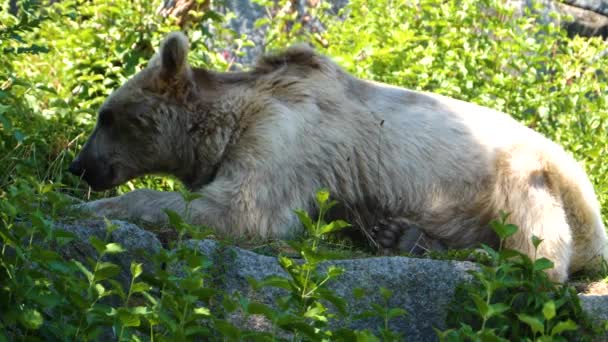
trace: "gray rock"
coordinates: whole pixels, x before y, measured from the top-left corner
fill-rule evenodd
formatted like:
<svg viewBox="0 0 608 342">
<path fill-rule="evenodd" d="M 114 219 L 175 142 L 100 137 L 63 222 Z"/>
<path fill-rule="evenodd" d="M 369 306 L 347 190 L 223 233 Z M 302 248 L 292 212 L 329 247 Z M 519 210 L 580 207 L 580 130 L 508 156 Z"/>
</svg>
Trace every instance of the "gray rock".
<svg viewBox="0 0 608 342">
<path fill-rule="evenodd" d="M 263 18 L 266 14 L 264 8 L 248 0 L 227 0 L 219 9 L 221 13 L 233 12 L 236 16 L 228 22 L 228 26 L 236 32 L 245 35 L 254 43 L 254 47 L 243 47 L 244 55 L 236 57 L 236 62 L 248 65 L 254 62 L 255 58 L 263 53 L 265 48 L 265 40 L 267 27 L 263 27 L 255 28 L 255 22 L 259 19 Z"/>
<path fill-rule="evenodd" d="M 453 296 L 455 288 L 459 283 L 470 280 L 471 276 L 466 272 L 476 268 L 475 264 L 470 262 L 442 261 L 401 257 L 375 257 L 366 259 L 340 260 L 323 263 L 320 267 L 321 272 L 331 265 L 337 266 L 345 269 L 345 273 L 328 285 L 336 294 L 348 301 L 348 309 L 351 316 L 370 308 L 371 303 L 383 303 L 378 290 L 381 286 L 394 292 L 388 306 L 406 309 L 409 315 L 391 321 L 390 328 L 401 333 L 407 341 L 437 341 L 437 336 L 433 328 L 444 329 L 447 307 Z M 250 277 L 259 281 L 271 275 L 286 276 L 274 257 L 265 256 L 235 247 L 220 247 L 217 242 L 210 240 L 197 241 L 190 240 L 189 245 L 212 257 L 216 265 L 222 264 L 222 278 L 217 283 L 224 292 L 243 295 L 251 300 L 271 305 L 285 292 L 271 288 L 254 291 L 246 279 Z M 608 296 L 581 295 L 583 309 L 599 322 L 608 319 Z M 356 329 L 376 329 L 384 323 L 374 318 L 347 322 L 338 318 L 334 323 L 334 327 L 346 326 Z M 269 330 L 271 324 L 261 317 L 254 317 L 245 322 L 238 316 L 232 316 L 232 320 L 238 325 L 244 324 L 249 328 Z M 369 295 L 360 300 L 355 300 L 352 294 L 354 288 L 364 288 Z"/>
<path fill-rule="evenodd" d="M 132 261 L 143 263 L 144 272 L 148 272 L 153 269 L 149 256 L 159 252 L 161 248 L 161 244 L 154 234 L 140 228 L 136 225 L 125 221 L 113 220 L 112 223 L 118 227 L 110 235 L 107 242 L 114 242 L 119 244 L 127 251 L 117 254 L 108 255 L 103 259 L 119 265 L 123 271 L 119 276 L 119 280 L 124 286 L 128 286 L 130 279 L 129 269 Z M 88 241 L 93 235 L 104 242 L 107 232 L 106 225 L 104 221 L 100 219 L 91 219 L 66 223 L 56 223 L 55 228 L 64 230 L 73 233 L 78 238 L 64 246 L 59 252 L 68 259 L 74 259 L 79 261 L 88 266 L 86 263 L 87 258 L 96 259 L 98 254 Z"/>
<path fill-rule="evenodd" d="M 590 10 L 603 15 L 608 16 L 608 0 L 564 0 L 562 1 L 572 6 L 584 9 Z"/>
<path fill-rule="evenodd" d="M 608 320 L 608 296 L 604 295 L 584 295 L 579 295 L 583 309 L 595 320 L 599 322 Z"/>
<path fill-rule="evenodd" d="M 608 320 L 608 295 L 595 295 L 579 294 L 579 298 L 581 299 L 581 305 L 583 309 L 595 323 L 604 324 Z M 604 332 L 602 336 L 597 338 L 597 341 L 608 341 L 608 332 Z"/>
<path fill-rule="evenodd" d="M 340 260 L 323 263 L 320 267 L 321 273 L 331 265 L 344 268 L 345 273 L 328 285 L 339 296 L 348 300 L 349 313 L 354 314 L 360 313 L 371 308 L 371 303 L 382 303 L 378 288 L 383 287 L 394 292 L 388 306 L 406 309 L 409 315 L 390 321 L 390 329 L 401 332 L 408 341 L 433 341 L 437 339 L 433 328 L 445 328 L 445 318 L 447 307 L 452 298 L 456 285 L 471 278 L 467 271 L 476 268 L 472 262 L 458 262 L 400 257 L 376 257 L 367 259 Z M 266 289 L 256 293 L 250 286 L 246 278 L 252 277 L 258 281 L 272 275 L 286 276 L 274 257 L 268 257 L 234 247 L 230 247 L 219 251 L 217 243 L 211 240 L 188 242 L 194 247 L 215 258 L 216 263 L 223 263 L 223 279 L 219 282 L 227 293 L 238 293 L 252 300 L 271 305 L 282 292 L 276 289 Z M 348 326 L 352 328 L 375 330 L 383 324 L 379 319 L 370 318 L 348 322 L 340 319 L 335 321 L 334 327 Z M 352 290 L 356 288 L 363 288 L 368 295 L 359 301 L 354 300 Z M 265 328 L 269 326 L 268 322 L 258 319 L 246 323 L 251 327 Z"/>
<path fill-rule="evenodd" d="M 577 35 L 590 37 L 595 36 L 600 36 L 606 38 L 608 37 L 608 18 L 607 14 L 603 14 L 587 9 L 565 4 L 557 3 L 557 11 L 563 15 L 568 15 L 572 17 L 572 20 L 567 21 L 563 24 L 570 36 Z M 608 12 L 608 1 L 604 3 L 606 12 Z"/>
<path fill-rule="evenodd" d="M 226 0 L 215 9 L 222 13 L 232 12 L 235 16 L 226 25 L 239 34 L 243 34 L 254 43 L 254 47 L 243 47 L 244 56 L 235 56 L 235 62 L 245 65 L 249 65 L 253 63 L 257 57 L 265 53 L 267 43 L 266 39 L 267 25 L 255 28 L 255 23 L 257 20 L 268 16 L 269 12 L 264 8 L 249 0 Z M 306 30 L 315 31 L 322 31 L 324 28 L 317 18 L 310 18 L 310 21 L 304 23 L 302 19 L 309 11 L 309 6 L 308 1 L 304 0 L 291 1 L 297 14 L 296 21 L 302 22 Z M 331 5 L 330 11 L 335 14 L 348 3 L 348 0 L 328 0 Z M 278 7 L 269 11 L 277 11 Z"/>
<path fill-rule="evenodd" d="M 525 9 L 536 11 L 540 16 L 542 23 L 553 23 L 561 26 L 565 28 L 570 36 L 578 35 L 587 37 L 596 36 L 608 37 L 608 14 L 601 12 L 604 11 L 608 12 L 608 0 L 593 1 L 579 0 L 564 1 L 567 3 L 551 0 L 507 0 L 509 4 L 516 9 L 516 15 L 521 16 L 525 15 Z M 558 16 L 553 15 L 558 13 Z"/>
</svg>

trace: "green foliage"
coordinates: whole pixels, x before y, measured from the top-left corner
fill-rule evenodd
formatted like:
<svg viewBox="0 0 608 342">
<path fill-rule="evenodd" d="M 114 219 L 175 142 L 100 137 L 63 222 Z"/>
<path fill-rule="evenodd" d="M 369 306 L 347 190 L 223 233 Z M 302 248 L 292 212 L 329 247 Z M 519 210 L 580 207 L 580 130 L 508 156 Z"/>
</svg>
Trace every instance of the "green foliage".
<svg viewBox="0 0 608 342">
<path fill-rule="evenodd" d="M 146 340 L 168 341 L 198 339 L 211 340 L 279 340 L 288 332 L 294 341 L 347 340 L 354 338 L 376 340 L 373 332 L 342 328 L 332 331 L 329 324 L 334 315 L 325 305 L 330 302 L 340 316 L 348 316 L 345 300 L 337 296 L 324 285 L 344 272 L 342 268 L 330 267 L 323 272 L 318 272 L 319 263 L 328 260 L 317 246 L 323 236 L 348 226 L 344 221 L 323 222 L 324 215 L 336 203 L 329 200 L 329 193 L 323 190 L 317 194 L 321 216 L 314 223 L 307 214 L 299 212 L 310 233 L 308 238 L 292 245 L 300 252 L 304 262 L 280 256 L 278 261 L 289 277 L 272 277 L 260 281 L 250 280 L 254 288 L 271 287 L 287 290 L 288 295 L 277 300 L 274 307 L 252 301 L 244 296 L 230 296 L 217 290 L 212 278 L 214 265 L 210 258 L 181 239 L 186 235 L 204 234 L 206 230 L 188 224 L 178 215 L 168 211 L 169 221 L 179 232 L 178 239 L 145 261 L 148 266 L 132 260 L 128 273 L 130 277 L 126 283 L 120 276 L 126 272 L 109 257 L 127 252 L 122 246 L 109 240 L 117 226 L 106 220 L 106 233 L 103 239 L 92 236 L 88 242 L 96 252 L 84 260 L 68 259 L 58 251 L 77 240 L 74 234 L 54 227 L 55 216 L 47 217 L 36 208 L 38 196 L 43 196 L 53 212 L 58 212 L 70 202 L 48 188 L 38 195 L 25 184 L 12 185 L 7 197 L 0 201 L 0 280 L 0 330 L 5 338 L 59 340 L 99 340 L 112 331 L 119 341 Z M 380 317 L 385 325 L 379 330 L 382 340 L 400 340 L 399 336 L 389 329 L 389 321 L 406 313 L 401 308 L 389 308 L 390 290 L 379 289 L 385 305 L 372 304 L 372 308 L 356 318 Z M 264 315 L 276 328 L 271 332 L 251 331 L 233 324 L 226 318 L 239 310 L 244 315 Z M 185 194 L 186 201 L 193 201 L 197 196 Z"/>
<path fill-rule="evenodd" d="M 30 188 L 12 186 L 7 199 L 0 200 L 0 244 L 2 248 L 0 256 L 0 277 L 2 284 L 0 291 L 0 331 L 14 339 L 72 340 L 98 340 L 111 329 L 120 341 L 145 339 L 170 341 L 197 338 L 211 338 L 228 325 L 221 317 L 224 312 L 229 312 L 233 305 L 227 301 L 211 312 L 212 299 L 218 292 L 206 284 L 212 262 L 198 251 L 177 241 L 176 247 L 170 250 L 162 249 L 153 259 L 145 276 L 142 263 L 132 262 L 129 271 L 131 277 L 128 283 L 121 282 L 120 273 L 126 271 L 106 257 L 126 252 L 118 243 L 108 241 L 116 226 L 106 220 L 106 235 L 103 240 L 93 236 L 88 241 L 97 253 L 87 257 L 84 262 L 66 258 L 57 252 L 76 239 L 73 234 L 53 227 L 53 223 L 30 203 L 35 198 Z M 54 207 L 65 206 L 65 198 L 50 196 L 47 202 Z M 166 265 L 174 265 L 173 269 L 167 270 Z M 20 213 L 28 213 L 24 218 Z"/>
<path fill-rule="evenodd" d="M 348 308 L 344 299 L 338 296 L 325 285 L 329 282 L 344 273 L 344 269 L 334 266 L 329 266 L 323 272 L 319 272 L 319 264 L 330 259 L 319 247 L 320 241 L 327 235 L 349 226 L 346 222 L 340 220 L 325 222 L 324 219 L 329 210 L 338 203 L 331 199 L 328 190 L 322 189 L 316 193 L 316 199 L 319 210 L 318 218 L 315 222 L 306 212 L 299 210 L 295 211 L 307 232 L 307 237 L 302 241 L 289 243 L 300 255 L 303 262 L 281 255 L 277 258 L 281 267 L 287 273 L 288 277 L 271 276 L 261 281 L 252 278 L 248 279 L 254 289 L 269 287 L 285 290 L 287 295 L 277 300 L 278 310 L 259 304 L 252 305 L 245 300 L 244 311 L 250 314 L 263 314 L 273 325 L 274 329 L 281 329 L 293 334 L 293 340 L 309 340 L 313 341 L 330 340 L 342 340 L 347 341 L 362 339 L 366 341 L 378 340 L 374 333 L 368 330 L 352 330 L 345 327 L 332 331 L 329 323 L 336 314 L 328 310 L 326 303 L 331 303 L 336 312 L 344 318 L 348 316 Z M 389 308 L 389 301 L 393 294 L 389 289 L 379 288 L 384 306 L 372 302 L 372 308 L 356 316 L 356 319 L 375 317 L 380 318 L 385 324 L 379 331 L 383 341 L 398 341 L 402 338 L 389 328 L 389 321 L 394 318 L 405 315 L 405 310 L 398 308 Z M 357 290 L 355 297 L 362 297 L 361 291 Z"/>
<path fill-rule="evenodd" d="M 311 32 L 311 29 L 304 24 L 304 14 L 311 20 L 313 18 L 325 18 L 332 5 L 328 2 L 321 1 L 315 6 L 307 6 L 307 13 L 298 13 L 297 8 L 294 7 L 294 2 L 289 0 L 253 0 L 252 2 L 257 4 L 266 8 L 266 15 L 256 20 L 254 27 L 260 29 L 265 29 L 263 48 L 269 50 L 277 50 L 282 49 L 298 41 L 311 41 L 324 42 L 322 35 L 318 32 Z"/>
<path fill-rule="evenodd" d="M 490 260 L 489 265 L 479 265 L 480 269 L 469 273 L 474 277 L 472 283 L 462 285 L 458 288 L 454 299 L 449 309 L 447 323 L 451 329 L 437 332 L 442 341 L 482 340 L 503 341 L 560 341 L 591 340 L 601 329 L 593 325 L 583 312 L 575 289 L 571 286 L 555 284 L 550 281 L 545 271 L 553 267 L 553 263 L 545 258 L 531 259 L 521 252 L 500 248 L 497 252 L 489 247 L 483 246 Z M 502 244 L 504 240 L 516 233 L 518 227 L 507 223 L 507 215 L 503 214 L 500 221 L 494 221 L 491 226 L 499 236 Z M 533 243 L 536 249 L 542 241 L 534 236 Z"/>
</svg>

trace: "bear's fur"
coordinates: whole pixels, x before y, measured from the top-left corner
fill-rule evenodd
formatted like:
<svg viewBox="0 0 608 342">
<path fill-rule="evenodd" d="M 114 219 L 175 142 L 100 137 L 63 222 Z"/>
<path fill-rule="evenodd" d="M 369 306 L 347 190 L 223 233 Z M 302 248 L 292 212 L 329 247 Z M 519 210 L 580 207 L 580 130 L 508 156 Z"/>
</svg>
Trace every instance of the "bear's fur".
<svg viewBox="0 0 608 342">
<path fill-rule="evenodd" d="M 571 272 L 596 263 L 606 255 L 606 236 L 594 190 L 582 168 L 562 148 L 501 112 L 449 98 L 354 78 L 325 57 L 304 46 L 295 46 L 280 54 L 263 57 L 251 72 L 219 73 L 188 66 L 188 40 L 182 33 L 170 33 L 149 65 L 112 94 L 100 108 L 98 123 L 70 170 L 81 176 L 96 190 L 107 189 L 146 173 L 173 174 L 203 197 L 191 203 L 188 219 L 195 223 L 208 225 L 223 233 L 240 236 L 291 237 L 301 229 L 293 209 L 300 208 L 314 213 L 314 192 L 326 186 L 345 208 L 363 217 L 362 222 L 379 217 L 403 217 L 449 247 L 457 248 L 497 242 L 488 224 L 503 211 L 510 213 L 509 221 L 521 227 L 517 234 L 506 241 L 507 246 L 534 256 L 531 238 L 534 234 L 544 240 L 536 257 L 547 257 L 556 263 L 549 276 L 563 282 Z M 137 190 L 122 196 L 88 203 L 87 207 L 100 215 L 164 222 L 163 208 L 185 213 L 185 202 L 178 193 Z"/>
</svg>

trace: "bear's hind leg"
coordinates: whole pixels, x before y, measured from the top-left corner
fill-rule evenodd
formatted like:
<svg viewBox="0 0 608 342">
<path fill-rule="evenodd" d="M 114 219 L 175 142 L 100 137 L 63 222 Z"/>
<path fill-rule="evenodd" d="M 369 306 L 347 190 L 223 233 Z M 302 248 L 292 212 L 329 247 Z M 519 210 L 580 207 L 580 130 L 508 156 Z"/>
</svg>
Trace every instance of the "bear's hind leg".
<svg viewBox="0 0 608 342">
<path fill-rule="evenodd" d="M 567 281 L 573 248 L 573 241 L 571 231 L 561 203 L 557 203 L 550 193 L 541 189 L 532 188 L 520 197 L 510 208 L 506 208 L 510 214 L 507 221 L 518 226 L 520 230 L 513 236 L 508 238 L 505 242 L 506 247 L 523 252 L 533 259 L 543 257 L 548 259 L 554 263 L 554 268 L 547 271 L 552 280 L 562 282 Z M 534 235 L 542 240 L 536 251 L 532 241 Z"/>
<path fill-rule="evenodd" d="M 552 280 L 560 282 L 567 280 L 574 248 L 572 232 L 570 227 L 562 198 L 559 190 L 555 188 L 554 180 L 550 177 L 543 164 L 543 159 L 538 152 L 517 148 L 503 154 L 497 163 L 498 180 L 493 207 L 509 214 L 507 221 L 518 226 L 518 232 L 505 241 L 505 247 L 517 250 L 526 254 L 533 259 L 544 257 L 554 262 L 554 268 L 547 271 Z M 543 240 L 536 251 L 532 240 L 533 235 Z"/>
</svg>

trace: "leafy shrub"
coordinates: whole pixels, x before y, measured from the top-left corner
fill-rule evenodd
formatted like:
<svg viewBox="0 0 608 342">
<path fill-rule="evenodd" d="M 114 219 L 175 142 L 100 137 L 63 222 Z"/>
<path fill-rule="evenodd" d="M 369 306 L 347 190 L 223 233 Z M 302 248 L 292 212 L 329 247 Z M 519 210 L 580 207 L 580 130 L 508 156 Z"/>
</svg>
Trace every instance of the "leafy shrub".
<svg viewBox="0 0 608 342">
<path fill-rule="evenodd" d="M 370 331 L 359 331 L 342 328 L 332 332 L 329 325 L 334 315 L 327 310 L 324 302 L 332 303 L 342 316 L 348 315 L 344 299 L 338 297 L 324 285 L 342 273 L 342 269 L 331 267 L 323 275 L 317 272 L 317 264 L 328 259 L 317 247 L 321 237 L 348 225 L 344 221 L 323 222 L 324 213 L 336 203 L 328 201 L 329 192 L 323 191 L 318 194 L 321 215 L 315 223 L 304 212 L 298 212 L 309 233 L 309 238 L 293 245 L 302 255 L 304 263 L 280 256 L 279 263 L 289 276 L 269 278 L 259 282 L 250 280 L 255 288 L 270 286 L 287 290 L 288 295 L 276 301 L 276 308 L 252 301 L 242 296 L 229 296 L 214 288 L 213 269 L 222 265 L 214 265 L 210 258 L 183 241 L 186 235 L 204 239 L 205 230 L 187 223 L 173 212 L 167 212 L 170 222 L 179 232 L 178 239 L 170 244 L 171 249 L 163 249 L 151 257 L 153 268 L 144 275 L 142 263 L 132 262 L 129 271 L 131 276 L 128 285 L 119 281 L 120 266 L 108 260 L 107 255 L 125 253 L 124 247 L 108 239 L 117 226 L 108 221 L 105 240 L 92 236 L 88 242 L 97 252 L 83 260 L 67 260 L 57 251 L 76 239 L 73 234 L 56 228 L 32 203 L 32 189 L 24 185 L 11 187 L 8 198 L 0 200 L 0 278 L 3 284 L 0 291 L 0 339 L 96 340 L 113 335 L 120 341 L 147 339 L 169 341 L 201 338 L 207 340 L 280 340 L 287 332 L 295 340 L 319 341 L 324 339 L 347 340 L 356 337 L 371 339 L 375 335 Z M 376 305 L 361 317 L 381 317 L 386 325 L 379 331 L 385 340 L 398 340 L 398 335 L 388 328 L 388 320 L 404 314 L 404 310 L 389 307 L 390 290 L 380 289 L 386 305 Z M 260 314 L 270 320 L 276 329 L 270 332 L 253 331 L 234 325 L 226 318 L 239 310 L 244 315 Z M 52 192 L 50 188 L 43 193 L 55 213 L 69 202 Z M 192 201 L 196 196 L 186 194 L 186 202 Z M 30 213 L 24 217 L 19 213 Z"/>
<path fill-rule="evenodd" d="M 302 262 L 283 256 L 278 257 L 279 264 L 289 277 L 272 276 L 260 281 L 249 279 L 250 284 L 256 289 L 271 287 L 286 290 L 287 295 L 277 300 L 278 310 L 261 304 L 247 304 L 245 311 L 250 314 L 262 314 L 276 327 L 292 333 L 294 340 L 342 340 L 346 341 L 358 339 L 369 340 L 377 339 L 374 332 L 367 330 L 362 331 L 343 328 L 332 331 L 330 323 L 336 314 L 329 311 L 325 304 L 330 302 L 340 316 L 348 318 L 349 312 L 345 300 L 326 287 L 326 284 L 343 273 L 344 269 L 330 265 L 324 273 L 319 273 L 317 269 L 321 262 L 329 260 L 330 256 L 319 247 L 321 240 L 327 235 L 349 226 L 345 221 L 337 220 L 328 223 L 324 221 L 325 215 L 338 202 L 329 200 L 329 191 L 320 189 L 316 197 L 320 213 L 316 221 L 312 220 L 306 212 L 300 210 L 296 211 L 307 232 L 307 238 L 300 242 L 289 243 L 302 256 Z M 401 341 L 400 336 L 388 327 L 389 320 L 406 314 L 405 310 L 398 308 L 389 308 L 389 302 L 392 292 L 387 289 L 379 288 L 385 306 L 373 303 L 371 309 L 352 318 L 378 317 L 385 322 L 384 327 L 378 330 L 384 341 Z M 355 289 L 355 298 L 363 296 L 362 290 Z"/>
</svg>

